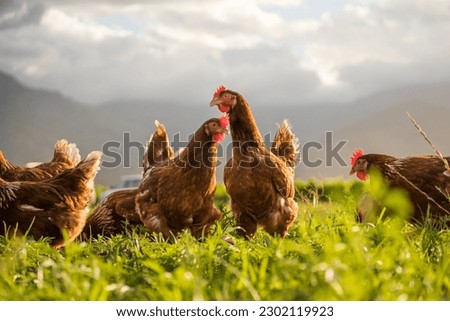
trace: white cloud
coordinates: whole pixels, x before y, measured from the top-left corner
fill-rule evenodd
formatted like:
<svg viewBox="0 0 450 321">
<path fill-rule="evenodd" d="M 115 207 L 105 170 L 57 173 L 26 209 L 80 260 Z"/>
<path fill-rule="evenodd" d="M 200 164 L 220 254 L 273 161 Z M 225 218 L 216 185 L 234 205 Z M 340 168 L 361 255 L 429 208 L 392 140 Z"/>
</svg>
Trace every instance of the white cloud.
<svg viewBox="0 0 450 321">
<path fill-rule="evenodd" d="M 358 82 L 353 82 L 346 72 L 346 77 L 342 77 L 341 72 L 351 67 L 354 73 L 359 69 L 365 73 L 366 79 L 371 77 L 368 67 L 384 65 L 403 70 L 411 68 L 410 80 L 420 82 L 422 70 L 413 73 L 414 66 L 427 64 L 432 65 L 446 64 L 447 54 L 450 50 L 449 32 L 450 32 L 449 5 L 445 6 L 443 1 L 413 1 L 397 0 L 361 5 L 347 4 L 342 13 L 335 15 L 327 15 L 323 16 L 318 27 L 308 34 L 305 47 L 305 58 L 301 64 L 306 68 L 317 72 L 324 84 L 333 85 L 345 83 L 358 86 Z M 373 81 L 373 89 L 381 89 L 387 82 L 395 86 L 389 80 L 389 72 L 383 74 L 388 78 L 384 81 Z M 372 71 L 378 75 L 377 70 Z M 399 81 L 398 86 L 403 85 Z"/>
<path fill-rule="evenodd" d="M 108 38 L 129 36 L 130 33 L 122 29 L 114 29 L 103 26 L 91 21 L 84 21 L 81 19 L 57 9 L 49 9 L 42 18 L 41 22 L 42 26 L 50 32 L 58 33 L 71 38 L 78 38 L 85 41 L 92 42 L 99 42 Z"/>
<path fill-rule="evenodd" d="M 14 74 L 29 84 L 49 87 L 81 100 L 96 103 L 111 99 L 128 98 L 183 101 L 201 103 L 211 90 L 223 82 L 249 92 L 272 90 L 269 100 L 283 100 L 284 104 L 328 100 L 338 96 L 350 99 L 387 86 L 398 86 L 413 81 L 438 81 L 450 79 L 450 72 L 444 71 L 450 50 L 450 9 L 446 1 L 402 0 L 341 1 L 341 10 L 323 8 L 323 13 L 319 18 L 304 16 L 284 18 L 284 14 L 292 7 L 299 13 L 306 12 L 312 8 L 322 9 L 318 2 L 310 0 L 258 0 L 242 1 L 238 0 L 156 1 L 52 1 L 35 1 L 33 6 L 20 2 L 9 2 L 0 15 L 0 69 Z M 302 96 L 301 102 L 296 95 L 300 92 Z M 172 93 L 186 93 L 181 96 Z M 333 97 L 326 95 L 333 91 Z"/>
<path fill-rule="evenodd" d="M 298 6 L 304 4 L 305 1 L 303 0 L 257 0 L 257 3 L 263 5 L 267 5 L 279 7 L 289 7 Z"/>
</svg>

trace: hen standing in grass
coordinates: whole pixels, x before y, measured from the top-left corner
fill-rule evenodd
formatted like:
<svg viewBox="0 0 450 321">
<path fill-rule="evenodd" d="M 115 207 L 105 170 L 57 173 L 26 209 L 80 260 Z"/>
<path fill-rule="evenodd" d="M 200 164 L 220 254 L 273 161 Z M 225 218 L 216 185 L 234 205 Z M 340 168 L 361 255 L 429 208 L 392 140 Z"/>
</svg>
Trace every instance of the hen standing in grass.
<svg viewBox="0 0 450 321">
<path fill-rule="evenodd" d="M 70 241 L 77 237 L 85 225 L 87 213 L 93 191 L 94 179 L 99 168 L 101 152 L 92 152 L 73 169 L 68 169 L 54 177 L 38 182 L 18 181 L 10 182 L 0 179 L 0 235 L 8 234 L 13 236 L 15 232 L 20 235 L 27 234 L 37 239 L 44 237 L 51 237 L 51 244 L 58 248 L 64 245 L 64 232 Z"/>
<path fill-rule="evenodd" d="M 221 213 L 215 208 L 213 203 L 216 184 L 217 145 L 222 141 L 227 132 L 226 127 L 229 121 L 224 117 L 219 119 L 215 118 L 206 121 L 196 132 L 186 148 L 176 157 L 151 168 L 146 173 L 138 189 L 138 193 L 136 197 L 136 211 L 150 232 L 161 233 L 165 240 L 175 236 L 184 229 L 190 229 L 192 235 L 197 238 L 208 234 L 211 226 L 221 217 Z"/>
<path fill-rule="evenodd" d="M 277 234 L 282 236 L 286 236 L 297 215 L 298 205 L 294 199 L 295 189 L 294 181 L 295 169 L 298 159 L 297 154 L 298 140 L 291 131 L 289 123 L 285 119 L 277 133 L 270 150 L 265 146 L 249 105 L 242 95 L 221 86 L 216 91 L 210 105 L 217 105 L 220 111 L 225 112 L 229 115 L 230 128 L 233 141 L 233 155 L 226 165 L 224 172 L 224 181 L 227 191 L 231 198 L 231 205 L 240 233 L 251 238 L 255 233 L 259 224 L 271 235 Z"/>
<path fill-rule="evenodd" d="M 54 154 L 53 159 L 49 162 L 43 163 L 35 167 L 30 168 L 17 166 L 12 164 L 6 159 L 0 150 L 0 178 L 6 181 L 38 181 L 50 178 L 68 169 L 75 167 L 80 162 L 80 155 L 78 149 L 74 143 L 69 144 L 66 140 L 62 139 L 57 141 L 54 148 Z"/>
<path fill-rule="evenodd" d="M 366 180 L 371 169 L 375 168 L 379 170 L 384 178 L 388 183 L 389 187 L 394 187 L 401 188 L 407 191 L 411 202 L 414 206 L 414 213 L 412 219 L 422 223 L 427 215 L 428 210 L 433 220 L 445 220 L 450 227 L 450 178 L 447 173 L 444 163 L 438 156 L 429 155 L 401 158 L 380 154 L 364 154 L 362 150 L 358 149 L 353 154 L 351 160 L 352 167 L 349 175 L 356 174 L 359 179 Z M 446 157 L 447 162 L 450 162 L 450 157 Z"/>
<path fill-rule="evenodd" d="M 92 214 L 88 218 L 82 234 L 82 239 L 86 240 L 91 236 L 95 237 L 99 235 L 108 236 L 124 232 L 126 227 L 127 220 L 129 225 L 142 225 L 140 218 L 135 209 L 135 199 L 138 192 L 137 188 L 117 191 L 111 194 L 100 204 L 96 208 Z M 170 145 L 169 137 L 163 124 L 155 120 L 156 129 L 147 144 L 147 149 L 143 160 L 144 174 L 152 168 L 168 161 L 173 158 L 174 153 Z"/>
</svg>

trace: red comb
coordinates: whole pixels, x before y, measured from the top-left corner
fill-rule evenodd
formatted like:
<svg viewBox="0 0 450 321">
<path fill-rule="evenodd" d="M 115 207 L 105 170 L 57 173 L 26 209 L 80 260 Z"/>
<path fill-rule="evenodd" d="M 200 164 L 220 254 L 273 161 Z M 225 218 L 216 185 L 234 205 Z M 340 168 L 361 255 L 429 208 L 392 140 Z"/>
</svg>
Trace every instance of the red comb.
<svg viewBox="0 0 450 321">
<path fill-rule="evenodd" d="M 219 118 L 220 127 L 222 128 L 226 128 L 228 126 L 229 122 L 229 120 L 228 115 L 224 115 Z"/>
<path fill-rule="evenodd" d="M 364 156 L 364 153 L 362 149 L 358 149 L 356 150 L 355 150 L 351 158 L 351 166 L 354 166 L 358 158 L 362 156 L 363 154 Z"/>
<path fill-rule="evenodd" d="M 214 97 L 219 97 L 222 92 L 226 90 L 226 87 L 224 85 L 220 85 L 216 90 L 214 93 Z"/>
</svg>

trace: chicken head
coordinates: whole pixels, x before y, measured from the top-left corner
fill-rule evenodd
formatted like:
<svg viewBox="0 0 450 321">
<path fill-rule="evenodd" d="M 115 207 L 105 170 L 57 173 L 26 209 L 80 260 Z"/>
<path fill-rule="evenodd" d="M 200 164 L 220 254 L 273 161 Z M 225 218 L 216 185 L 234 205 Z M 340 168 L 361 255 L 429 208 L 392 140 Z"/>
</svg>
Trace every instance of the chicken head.
<svg viewBox="0 0 450 321">
<path fill-rule="evenodd" d="M 352 167 L 350 172 L 349 175 L 352 175 L 356 173 L 356 176 L 361 180 L 366 180 L 368 177 L 368 169 L 369 165 L 367 160 L 364 157 L 364 153 L 361 149 L 357 149 L 353 154 L 351 158 L 351 163 Z"/>
<path fill-rule="evenodd" d="M 219 118 L 215 118 L 211 119 L 205 123 L 204 128 L 205 128 L 205 132 L 207 135 L 212 137 L 215 142 L 220 143 L 228 133 L 227 127 L 228 125 L 228 118 L 227 116 L 223 116 Z"/>
<path fill-rule="evenodd" d="M 222 85 L 218 87 L 214 93 L 213 98 L 210 103 L 210 106 L 218 106 L 218 109 L 222 112 L 229 113 L 237 103 L 237 96 L 230 91 L 227 90 L 225 86 Z"/>
</svg>

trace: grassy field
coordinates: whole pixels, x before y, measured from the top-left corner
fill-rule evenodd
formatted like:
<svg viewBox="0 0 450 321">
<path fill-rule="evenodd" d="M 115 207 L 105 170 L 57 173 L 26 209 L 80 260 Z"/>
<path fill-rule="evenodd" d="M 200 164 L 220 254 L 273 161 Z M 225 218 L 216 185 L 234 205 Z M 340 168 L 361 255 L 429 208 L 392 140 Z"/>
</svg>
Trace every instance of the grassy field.
<svg viewBox="0 0 450 321">
<path fill-rule="evenodd" d="M 272 237 L 261 231 L 250 241 L 237 238 L 223 185 L 218 187 L 216 200 L 217 205 L 224 213 L 223 219 L 214 227 L 212 235 L 204 241 L 194 240 L 189 233 L 182 234 L 176 243 L 152 242 L 143 228 L 130 228 L 127 234 L 80 243 L 73 242 L 59 251 L 52 249 L 45 240 L 36 241 L 19 238 L 8 239 L 0 236 L 0 300 L 450 300 L 450 230 L 437 230 L 428 224 L 417 226 L 405 224 L 402 216 L 409 207 L 400 191 L 386 192 L 381 180 L 371 179 L 371 183 L 364 185 L 358 182 L 329 181 L 325 182 L 298 182 L 299 215 L 287 238 Z M 362 193 L 367 191 L 384 203 L 392 215 L 369 223 L 355 223 L 355 208 Z M 233 245 L 224 241 L 223 237 L 230 237 L 235 241 Z M 386 213 L 385 209 L 380 209 L 380 213 Z"/>
</svg>

